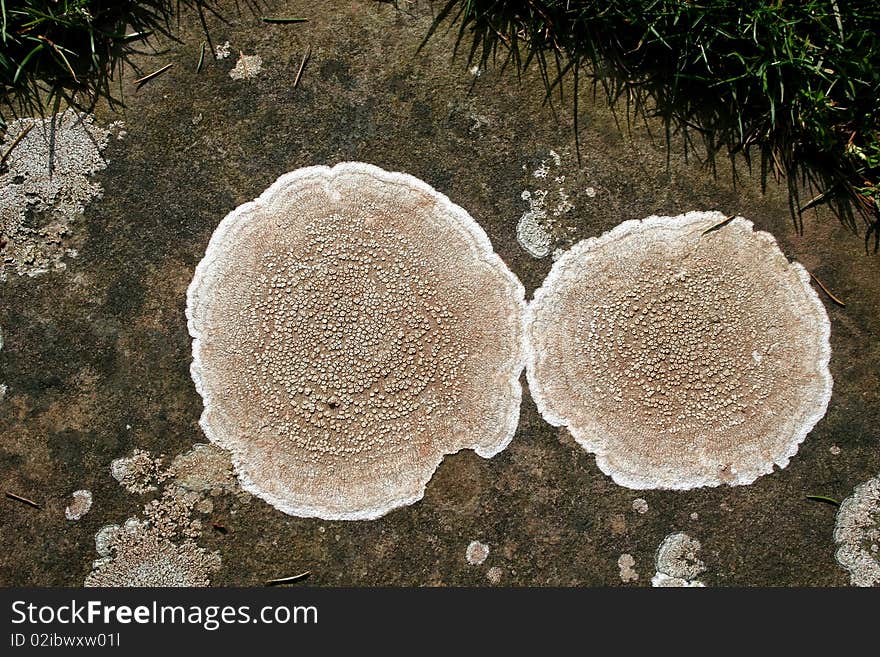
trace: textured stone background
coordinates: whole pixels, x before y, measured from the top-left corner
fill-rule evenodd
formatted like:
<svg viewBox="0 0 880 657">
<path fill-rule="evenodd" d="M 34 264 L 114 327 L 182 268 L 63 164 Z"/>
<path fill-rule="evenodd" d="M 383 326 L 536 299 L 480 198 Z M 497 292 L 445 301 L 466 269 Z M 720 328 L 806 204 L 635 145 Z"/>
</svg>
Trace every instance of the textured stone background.
<svg viewBox="0 0 880 657">
<path fill-rule="evenodd" d="M 420 177 L 471 212 L 532 296 L 552 262 L 530 258 L 515 241 L 515 226 L 525 207 L 521 193 L 538 185 L 531 172 L 554 150 L 563 155 L 561 170 L 576 209 L 564 217 L 574 239 L 597 235 L 626 219 L 705 208 L 743 215 L 776 235 L 785 253 L 803 263 L 848 304 L 844 310 L 825 300 L 832 323 L 834 393 L 826 415 L 788 467 L 749 486 L 680 492 L 632 491 L 614 485 L 568 435 L 544 423 L 526 393 L 518 432 L 509 449 L 490 461 L 468 452 L 446 457 L 419 503 L 372 522 L 331 522 L 290 518 L 260 502 L 216 504 L 211 520 L 228 527 L 227 535 L 208 529 L 198 543 L 223 554 L 217 585 L 247 585 L 311 569 L 313 585 L 488 585 L 488 568 L 500 567 L 502 585 L 620 585 L 618 556 L 632 553 L 642 586 L 654 572 L 654 552 L 666 534 L 683 530 L 701 542 L 706 585 L 845 585 L 850 580 L 833 560 L 834 507 L 804 500 L 807 493 L 842 497 L 878 471 L 880 262 L 829 216 L 809 214 L 804 237 L 794 234 L 782 190 L 771 188 L 765 197 L 746 171 L 735 187 L 725 168 L 714 178 L 703 165 L 674 151 L 668 170 L 663 142 L 653 143 L 643 125 L 621 132 L 604 104 L 582 103 L 582 168 L 575 165 L 569 104 L 544 105 L 540 78 L 491 68 L 478 77 L 450 58 L 452 35 L 441 35 L 417 53 L 431 20 L 431 6 L 422 0 L 405 12 L 364 0 L 270 3 L 264 14 L 305 16 L 309 24 L 272 27 L 231 8 L 228 25 L 210 22 L 215 42 L 231 41 L 233 55 L 195 72 L 201 38 L 192 17 L 184 18 L 181 39 L 144 64 L 145 72 L 171 61 L 176 66 L 135 93 L 129 74 L 125 89 L 127 138 L 108 147 L 109 167 L 97 176 L 106 192 L 75 226 L 71 242 L 80 252 L 65 271 L 0 284 L 0 323 L 6 343 L 0 355 L 0 379 L 10 390 L 0 405 L 0 481 L 4 488 L 43 502 L 42 511 L 0 498 L 0 585 L 80 585 L 92 565 L 96 529 L 136 514 L 148 498 L 127 494 L 109 475 L 109 462 L 137 447 L 173 456 L 204 440 L 197 423 L 202 404 L 189 378 L 190 341 L 184 318 L 185 290 L 215 226 L 234 207 L 255 197 L 283 172 L 308 165 L 359 159 Z M 94 509 L 78 523 L 64 520 L 64 507 L 78 487 L 94 492 Z M 239 50 L 263 57 L 263 71 L 250 81 L 229 78 Z M 468 565 L 464 552 L 472 539 L 489 544 L 491 552 L 482 566 Z M 307 44 L 313 55 L 297 89 L 291 84 Z M 632 501 L 640 496 L 649 502 L 646 514 L 633 512 Z M 120 117 L 103 110 L 97 118 L 104 124 Z"/>
</svg>

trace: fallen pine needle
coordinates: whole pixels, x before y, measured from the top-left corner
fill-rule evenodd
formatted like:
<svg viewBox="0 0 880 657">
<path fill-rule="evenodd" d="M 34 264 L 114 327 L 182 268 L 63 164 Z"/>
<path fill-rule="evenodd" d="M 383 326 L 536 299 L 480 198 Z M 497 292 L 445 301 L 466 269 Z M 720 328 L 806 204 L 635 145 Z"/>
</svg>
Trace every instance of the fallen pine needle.
<svg viewBox="0 0 880 657">
<path fill-rule="evenodd" d="M 311 575 L 311 571 L 305 571 L 302 573 L 289 577 L 274 579 L 267 581 L 265 585 L 269 586 L 285 584 L 294 583 L 307 579 Z"/>
<path fill-rule="evenodd" d="M 139 87 L 171 68 L 175 64 L 170 63 L 153 72 L 146 75 L 139 79 L 135 80 L 135 84 Z"/>
<path fill-rule="evenodd" d="M 840 299 L 830 292 L 830 290 L 812 273 L 810 273 L 810 276 L 832 301 L 842 307 L 845 307 L 846 304 Z"/>
<path fill-rule="evenodd" d="M 703 231 L 701 237 L 718 230 L 729 224 L 737 216 L 731 215 L 720 222 Z"/>
<path fill-rule="evenodd" d="M 262 21 L 267 23 L 284 24 L 289 24 L 307 22 L 309 19 L 303 18 L 269 17 L 261 17 Z"/>
<path fill-rule="evenodd" d="M 305 66 L 310 58 L 311 54 L 311 46 L 310 44 L 302 60 L 298 71 L 293 84 L 293 88 L 296 88 L 300 80 Z"/>
<path fill-rule="evenodd" d="M 7 498 L 18 501 L 38 509 L 43 508 L 39 504 L 27 498 L 14 494 L 15 493 L 6 492 L 5 494 Z"/>
<path fill-rule="evenodd" d="M 34 126 L 33 122 L 24 128 L 14 139 L 9 147 L 0 159 L 0 168 L 4 164 L 13 150 L 23 139 L 30 131 Z"/>
<path fill-rule="evenodd" d="M 202 41 L 200 50 L 200 54 L 196 70 L 197 74 L 201 70 L 204 60 L 206 46 L 206 42 Z"/>
<path fill-rule="evenodd" d="M 833 498 L 827 496 L 817 495 L 807 495 L 806 499 L 814 501 L 818 501 L 830 504 L 836 507 L 840 507 L 841 502 Z"/>
</svg>

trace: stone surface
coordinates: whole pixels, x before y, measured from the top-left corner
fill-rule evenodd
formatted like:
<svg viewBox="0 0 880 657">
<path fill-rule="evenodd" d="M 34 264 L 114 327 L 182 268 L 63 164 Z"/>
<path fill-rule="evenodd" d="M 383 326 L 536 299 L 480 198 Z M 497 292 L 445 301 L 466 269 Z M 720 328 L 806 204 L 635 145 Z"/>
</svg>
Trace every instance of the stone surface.
<svg viewBox="0 0 880 657">
<path fill-rule="evenodd" d="M 229 79 L 236 59 L 207 60 L 200 74 L 194 73 L 202 39 L 193 17 L 184 17 L 182 41 L 143 65 L 148 71 L 174 61 L 175 67 L 135 91 L 126 77 L 126 140 L 108 142 L 109 167 L 95 176 L 105 191 L 74 225 L 84 243 L 66 271 L 11 278 L 0 286 L 0 318 L 5 344 L 0 354 L 0 380 L 10 388 L 0 407 L 0 477 L 8 489 L 44 503 L 43 511 L 0 499 L 0 585 L 80 585 L 92 568 L 95 533 L 135 515 L 146 499 L 124 491 L 109 473 L 110 462 L 139 448 L 171 458 L 207 441 L 197 425 L 202 406 L 189 374 L 191 344 L 184 317 L 186 287 L 220 218 L 287 172 L 303 166 L 359 160 L 418 176 L 465 208 L 487 232 L 496 251 L 532 294 L 553 265 L 550 257 L 536 261 L 516 242 L 516 226 L 524 208 L 521 192 L 534 186 L 532 173 L 551 149 L 574 148 L 567 103 L 546 106 L 538 72 L 517 78 L 490 65 L 475 79 L 463 60 L 450 61 L 452 35 L 440 35 L 417 53 L 432 18 L 428 3 L 420 2 L 407 14 L 366 0 L 315 2 L 266 2 L 267 15 L 302 15 L 311 21 L 298 27 L 267 25 L 245 11 L 230 10 L 230 25 L 212 22 L 212 41 L 263 57 L 261 75 L 245 82 Z M 469 566 L 462 551 L 475 536 L 492 547 L 491 564 L 503 585 L 621 585 L 618 558 L 630 553 L 642 572 L 634 585 L 648 586 L 656 548 L 672 530 L 699 537 L 714 586 L 784 585 L 845 586 L 850 576 L 834 562 L 834 508 L 804 500 L 804 495 L 822 493 L 841 500 L 880 470 L 876 428 L 880 422 L 880 317 L 880 262 L 828 215 L 808 213 L 803 238 L 792 229 L 784 190 L 770 184 L 766 197 L 745 170 L 735 188 L 725 165 L 716 178 L 698 161 L 674 150 L 667 170 L 664 144 L 653 143 L 640 124 L 621 134 L 608 110 L 584 94 L 581 121 L 582 166 L 565 171 L 574 209 L 564 217 L 574 240 L 599 235 L 625 220 L 702 208 L 747 216 L 848 304 L 845 309 L 829 304 L 835 387 L 826 417 L 817 424 L 787 468 L 745 487 L 651 492 L 649 514 L 632 512 L 633 491 L 615 485 L 565 432 L 544 422 L 526 392 L 516 435 L 508 449 L 489 461 L 467 451 L 445 458 L 420 502 L 368 523 L 290 518 L 257 499 L 237 508 L 219 495 L 199 544 L 223 557 L 211 585 L 258 585 L 279 574 L 311 570 L 310 585 L 490 585 L 486 567 Z M 77 523 L 63 518 L 72 489 L 88 488 L 99 503 Z M 291 82 L 310 42 L 313 54 L 296 89 Z M 627 519 L 619 534 L 609 528 L 612 515 Z M 99 110 L 98 122 L 105 126 L 121 117 Z"/>
</svg>

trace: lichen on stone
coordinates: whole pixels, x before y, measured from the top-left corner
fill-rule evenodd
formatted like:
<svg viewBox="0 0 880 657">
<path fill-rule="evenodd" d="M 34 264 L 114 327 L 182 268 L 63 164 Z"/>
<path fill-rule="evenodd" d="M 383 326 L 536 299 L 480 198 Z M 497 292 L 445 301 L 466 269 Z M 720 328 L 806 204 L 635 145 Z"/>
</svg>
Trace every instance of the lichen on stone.
<svg viewBox="0 0 880 657">
<path fill-rule="evenodd" d="M 187 452 L 176 456 L 169 467 L 168 472 L 173 484 L 185 490 L 200 493 L 235 492 L 239 488 L 233 471 L 230 453 L 211 444 L 197 443 Z"/>
<path fill-rule="evenodd" d="M 26 133 L 10 152 L 0 175 L 0 252 L 3 256 L 0 280 L 5 280 L 9 272 L 33 276 L 65 267 L 65 257 L 75 255 L 69 239 L 70 226 L 92 200 L 101 196 L 102 186 L 90 177 L 108 165 L 102 154 L 111 132 L 96 125 L 92 116 L 67 109 L 51 118 L 22 118 L 9 122 L 0 150 L 4 154 L 22 134 Z"/>
<path fill-rule="evenodd" d="M 632 503 L 632 509 L 636 512 L 640 514 L 645 514 L 649 509 L 648 503 L 645 499 L 641 498 L 636 498 Z"/>
<path fill-rule="evenodd" d="M 522 215 L 517 225 L 516 234 L 518 243 L 531 255 L 536 258 L 543 258 L 550 254 L 553 243 L 552 234 L 546 229 L 541 220 L 545 217 L 543 210 L 537 211 L 531 209 Z"/>
<path fill-rule="evenodd" d="M 650 217 L 642 221 L 628 221 L 600 237 L 579 242 L 556 262 L 528 308 L 528 384 L 542 416 L 553 425 L 567 427 L 580 445 L 596 455 L 596 464 L 618 484 L 638 489 L 660 488 L 683 489 L 724 484 L 743 485 L 788 464 L 803 439 L 825 412 L 831 393 L 829 320 L 804 268 L 787 260 L 770 234 L 753 230 L 752 223 L 739 217 L 712 231 L 725 217 L 719 213 L 694 212 L 676 217 Z"/>
<path fill-rule="evenodd" d="M 210 575 L 221 566 L 219 553 L 206 551 L 189 538 L 179 543 L 168 539 L 155 527 L 131 518 L 122 526 L 112 525 L 103 527 L 96 537 L 96 545 L 100 558 L 94 561 L 92 570 L 87 576 L 84 583 L 85 587 L 204 587 L 210 585 Z"/>
<path fill-rule="evenodd" d="M 482 565 L 488 557 L 490 550 L 488 545 L 479 541 L 471 541 L 466 548 L 466 559 L 469 564 L 474 565 Z"/>
<path fill-rule="evenodd" d="M 220 60 L 228 58 L 231 54 L 231 43 L 227 40 L 222 44 L 216 45 L 214 55 L 216 60 Z"/>
<path fill-rule="evenodd" d="M 118 458 L 112 461 L 110 468 L 111 474 L 129 493 L 142 494 L 155 491 L 158 483 L 164 481 L 168 475 L 163 469 L 162 460 L 154 458 L 146 451 L 136 448 L 130 456 Z"/>
<path fill-rule="evenodd" d="M 262 68 L 262 58 L 258 55 L 246 55 L 240 52 L 240 56 L 236 63 L 235 67 L 229 71 L 229 76 L 233 79 L 239 80 L 252 78 L 259 74 Z"/>
<path fill-rule="evenodd" d="M 91 508 L 93 501 L 93 496 L 89 490 L 82 489 L 72 492 L 73 501 L 65 509 L 65 517 L 69 520 L 74 521 L 78 520 L 88 513 Z"/>
<path fill-rule="evenodd" d="M 145 521 L 152 527 L 164 538 L 172 539 L 177 537 L 196 538 L 201 534 L 202 526 L 200 520 L 192 518 L 194 508 L 200 497 L 197 493 L 181 494 L 175 487 L 165 489 L 160 497 L 150 501 L 145 505 L 143 514 Z"/>
<path fill-rule="evenodd" d="M 701 548 L 700 542 L 686 534 L 681 532 L 668 535 L 658 548 L 656 556 L 656 573 L 652 581 L 652 587 L 701 587 L 705 586 L 697 577 L 705 571 L 705 565 L 699 556 Z"/>
<path fill-rule="evenodd" d="M 880 475 L 856 487 L 852 494 L 842 502 L 838 510 L 834 537 L 837 544 L 836 558 L 839 564 L 849 572 L 852 586 L 869 587 L 880 585 Z"/>
<path fill-rule="evenodd" d="M 627 583 L 637 581 L 639 576 L 633 567 L 635 564 L 635 559 L 631 554 L 625 553 L 620 555 L 617 562 L 620 572 L 620 577 L 622 582 Z"/>
<path fill-rule="evenodd" d="M 529 207 L 520 217 L 516 230 L 516 238 L 521 247 L 534 258 L 542 258 L 550 255 L 557 240 L 555 234 L 560 227 L 560 218 L 575 208 L 564 185 L 566 177 L 562 175 L 550 176 L 552 169 L 561 167 L 562 163 L 561 155 L 550 149 L 551 163 L 543 159 L 532 175 L 537 181 L 548 181 L 552 178 L 556 188 L 554 193 L 550 190 L 540 188 L 522 191 L 521 198 L 528 203 Z"/>
<path fill-rule="evenodd" d="M 421 498 L 426 484 L 444 456 L 468 447 L 487 459 L 508 446 L 518 421 L 521 388 L 518 379 L 524 364 L 523 336 L 524 288 L 494 252 L 485 233 L 467 213 L 420 180 L 360 163 L 345 163 L 332 167 L 310 167 L 282 176 L 260 198 L 233 211 L 218 226 L 188 290 L 187 315 L 193 342 L 192 375 L 205 406 L 200 423 L 210 441 L 231 452 L 242 486 L 288 514 L 333 519 L 370 519 Z"/>
</svg>

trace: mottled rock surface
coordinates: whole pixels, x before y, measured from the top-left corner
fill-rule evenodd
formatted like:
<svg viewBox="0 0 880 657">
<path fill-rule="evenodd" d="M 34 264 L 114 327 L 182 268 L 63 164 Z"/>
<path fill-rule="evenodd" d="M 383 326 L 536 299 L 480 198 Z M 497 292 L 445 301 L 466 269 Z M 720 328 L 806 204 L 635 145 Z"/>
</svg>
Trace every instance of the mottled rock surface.
<svg viewBox="0 0 880 657">
<path fill-rule="evenodd" d="M 36 277 L 12 276 L 0 286 L 0 324 L 5 344 L 0 354 L 0 379 L 9 389 L 0 406 L 0 478 L 9 490 L 43 503 L 43 511 L 0 498 L 0 585 L 80 585 L 92 568 L 97 530 L 134 516 L 152 494 L 127 493 L 109 474 L 110 462 L 139 448 L 171 459 L 206 441 L 197 423 L 203 406 L 190 378 L 191 342 L 184 315 L 186 288 L 216 226 L 230 210 L 256 197 L 283 173 L 305 166 L 354 160 L 416 175 L 466 209 L 487 232 L 495 250 L 525 285 L 528 299 L 548 274 L 552 258 L 534 259 L 516 241 L 516 226 L 526 207 L 520 194 L 537 186 L 533 174 L 550 151 L 573 150 L 572 117 L 565 102 L 547 106 L 537 71 L 517 77 L 489 66 L 477 78 L 450 56 L 454 34 L 440 35 L 417 54 L 432 17 L 429 5 L 421 1 L 408 13 L 365 0 L 267 3 L 265 14 L 304 16 L 310 23 L 275 27 L 229 8 L 230 25 L 211 22 L 214 45 L 231 42 L 232 57 L 207 61 L 196 75 L 202 36 L 193 17 L 184 17 L 182 40 L 143 64 L 147 72 L 172 61 L 175 66 L 136 92 L 126 77 L 126 139 L 107 144 L 108 167 L 94 176 L 105 192 L 71 228 L 82 241 L 66 269 Z M 289 517 L 257 499 L 242 505 L 234 495 L 215 497 L 198 545 L 223 557 L 211 585 L 258 585 L 274 576 L 311 570 L 311 585 L 621 585 L 618 557 L 630 553 L 641 575 L 632 585 L 649 586 L 656 548 L 673 530 L 699 537 L 709 585 L 849 585 L 849 574 L 834 561 L 834 508 L 803 500 L 808 493 L 843 498 L 879 472 L 880 262 L 828 215 L 808 213 L 803 238 L 793 231 L 784 190 L 771 184 L 766 197 L 745 170 L 734 187 L 727 167 L 719 165 L 717 180 L 699 161 L 674 149 L 668 169 L 664 144 L 653 142 L 640 124 L 621 134 L 608 110 L 585 95 L 581 107 L 582 167 L 562 159 L 572 209 L 561 226 L 572 241 L 600 235 L 625 220 L 702 209 L 746 216 L 848 304 L 843 309 L 824 300 L 831 323 L 833 395 L 827 412 L 787 467 L 744 487 L 642 492 L 651 512 L 633 512 L 633 491 L 614 484 L 568 434 L 543 422 L 526 391 L 516 434 L 508 449 L 489 461 L 467 451 L 446 457 L 419 502 L 369 522 L 334 522 Z M 96 506 L 76 523 L 63 517 L 72 490 L 92 490 Z M 229 78 L 239 52 L 262 56 L 262 71 L 249 81 Z M 484 566 L 469 566 L 463 550 L 476 537 L 492 547 Z M 309 43 L 313 53 L 295 90 L 291 84 Z M 98 110 L 97 122 L 106 127 L 121 116 Z"/>
</svg>

